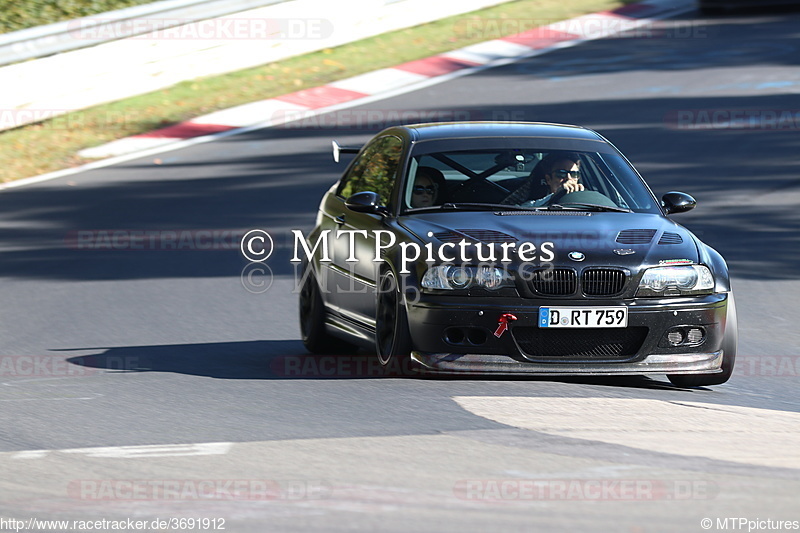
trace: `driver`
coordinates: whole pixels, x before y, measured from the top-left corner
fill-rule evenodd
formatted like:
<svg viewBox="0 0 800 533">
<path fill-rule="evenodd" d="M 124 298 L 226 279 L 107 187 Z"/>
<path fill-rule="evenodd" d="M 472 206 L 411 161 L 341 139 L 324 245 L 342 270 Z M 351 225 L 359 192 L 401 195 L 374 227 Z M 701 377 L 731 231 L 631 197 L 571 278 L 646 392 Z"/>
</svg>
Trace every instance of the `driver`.
<svg viewBox="0 0 800 533">
<path fill-rule="evenodd" d="M 529 180 L 502 202 L 506 204 L 517 204 L 528 207 L 536 207 L 546 205 L 553 200 L 556 196 L 560 197 L 569 193 L 586 190 L 581 182 L 580 159 L 576 153 L 568 152 L 551 152 L 540 161 L 531 173 Z"/>
</svg>

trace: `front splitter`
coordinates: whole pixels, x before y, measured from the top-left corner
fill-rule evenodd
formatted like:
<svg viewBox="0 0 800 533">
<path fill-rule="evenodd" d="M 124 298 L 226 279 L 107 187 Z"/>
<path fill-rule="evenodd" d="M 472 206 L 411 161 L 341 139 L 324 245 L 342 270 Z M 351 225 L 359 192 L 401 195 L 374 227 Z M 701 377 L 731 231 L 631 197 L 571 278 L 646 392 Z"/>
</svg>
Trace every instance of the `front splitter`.
<svg viewBox="0 0 800 533">
<path fill-rule="evenodd" d="M 553 363 L 521 362 L 505 356 L 478 354 L 445 354 L 414 352 L 410 353 L 412 360 L 422 367 L 423 372 L 451 373 L 456 374 L 524 374 L 561 376 L 578 375 L 630 375 L 653 374 L 712 374 L 721 372 L 722 351 L 707 353 L 671 354 L 653 354 L 640 361 L 634 362 L 605 362 L 601 363 L 587 362 Z"/>
</svg>

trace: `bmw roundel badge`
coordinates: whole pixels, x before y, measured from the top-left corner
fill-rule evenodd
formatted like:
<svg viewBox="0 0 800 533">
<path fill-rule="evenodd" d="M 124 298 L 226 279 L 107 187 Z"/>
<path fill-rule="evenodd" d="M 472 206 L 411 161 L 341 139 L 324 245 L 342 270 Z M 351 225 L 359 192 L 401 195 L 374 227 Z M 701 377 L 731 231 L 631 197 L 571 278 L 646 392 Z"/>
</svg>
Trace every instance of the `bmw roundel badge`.
<svg viewBox="0 0 800 533">
<path fill-rule="evenodd" d="M 572 251 L 570 252 L 569 252 L 568 256 L 571 260 L 579 262 L 584 260 L 587 257 L 582 252 L 576 251 Z"/>
</svg>

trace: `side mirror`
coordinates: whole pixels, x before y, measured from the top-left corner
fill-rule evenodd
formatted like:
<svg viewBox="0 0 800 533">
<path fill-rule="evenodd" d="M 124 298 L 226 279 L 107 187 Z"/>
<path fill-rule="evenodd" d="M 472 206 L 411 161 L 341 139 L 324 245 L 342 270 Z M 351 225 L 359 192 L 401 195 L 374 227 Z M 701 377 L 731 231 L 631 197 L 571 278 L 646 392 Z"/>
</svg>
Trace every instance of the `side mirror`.
<svg viewBox="0 0 800 533">
<path fill-rule="evenodd" d="M 352 211 L 379 215 L 384 216 L 388 214 L 388 211 L 386 207 L 380 204 L 380 197 L 377 193 L 370 191 L 365 191 L 354 194 L 345 200 L 345 206 Z"/>
<path fill-rule="evenodd" d="M 694 208 L 697 204 L 696 200 L 691 196 L 685 193 L 672 191 L 663 195 L 661 204 L 667 215 L 685 212 Z"/>
<path fill-rule="evenodd" d="M 343 146 L 339 145 L 337 141 L 333 140 L 332 142 L 333 158 L 336 163 L 340 163 L 340 154 L 355 154 L 360 151 L 360 147 L 348 146 Z"/>
</svg>

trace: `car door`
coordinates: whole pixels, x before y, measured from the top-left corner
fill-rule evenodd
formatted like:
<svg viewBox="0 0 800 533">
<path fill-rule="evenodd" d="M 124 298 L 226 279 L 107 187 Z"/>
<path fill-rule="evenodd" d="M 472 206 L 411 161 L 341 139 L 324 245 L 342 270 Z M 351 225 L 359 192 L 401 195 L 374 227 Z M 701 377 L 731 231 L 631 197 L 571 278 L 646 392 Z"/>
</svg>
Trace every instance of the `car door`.
<svg viewBox="0 0 800 533">
<path fill-rule="evenodd" d="M 393 135 L 385 135 L 374 140 L 362 151 L 341 182 L 336 194 L 337 199 L 331 212 L 336 230 L 341 232 L 338 237 L 331 240 L 332 263 L 330 267 L 332 286 L 331 301 L 343 317 L 374 327 L 375 317 L 375 289 L 379 264 L 375 260 L 375 231 L 387 229 L 380 215 L 351 211 L 343 205 L 346 199 L 356 193 L 370 191 L 379 194 L 382 204 L 391 210 L 391 200 L 403 149 L 403 140 Z"/>
</svg>

